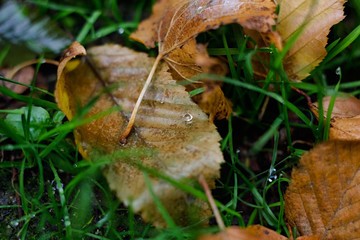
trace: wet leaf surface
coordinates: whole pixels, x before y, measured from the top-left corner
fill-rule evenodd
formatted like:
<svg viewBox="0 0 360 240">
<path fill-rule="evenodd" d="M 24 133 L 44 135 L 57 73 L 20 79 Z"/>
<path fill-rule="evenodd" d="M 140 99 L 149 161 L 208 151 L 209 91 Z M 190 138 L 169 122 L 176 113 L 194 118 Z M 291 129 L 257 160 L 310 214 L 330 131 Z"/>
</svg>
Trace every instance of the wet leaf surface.
<svg viewBox="0 0 360 240">
<path fill-rule="evenodd" d="M 116 45 L 105 45 L 89 49 L 88 55 L 104 82 L 99 81 L 87 63 L 76 60 L 63 64 L 82 50 L 75 46 L 75 50 L 70 52 L 59 67 L 59 76 L 56 92 L 56 96 L 59 106 L 71 120 L 77 114 L 77 106 L 83 106 L 104 90 L 104 86 L 116 85 L 116 89 L 107 94 L 102 94 L 87 116 L 93 116 L 118 105 L 122 108 L 121 112 L 117 111 L 89 123 L 76 129 L 75 137 L 81 153 L 94 161 L 104 157 L 114 162 L 103 169 L 111 188 L 125 205 L 131 205 L 135 212 L 141 212 L 143 218 L 148 221 L 152 220 L 155 226 L 166 226 L 165 222 L 157 208 L 146 186 L 143 172 L 135 165 L 139 164 L 169 176 L 178 181 L 189 184 L 197 179 L 198 174 L 202 173 L 210 185 L 214 188 L 214 179 L 219 177 L 219 170 L 223 157 L 219 147 L 220 137 L 214 125 L 209 122 L 207 117 L 196 104 L 192 102 L 184 87 L 179 85 L 171 77 L 166 64 L 161 64 L 155 75 L 153 85 L 148 89 L 135 122 L 135 131 L 128 137 L 128 142 L 124 147 L 120 142 L 120 136 L 125 126 L 145 80 L 155 60 L 142 53 L 137 53 L 127 48 Z M 153 190 L 177 224 L 189 224 L 196 218 L 204 219 L 210 216 L 211 212 L 206 203 L 174 187 L 170 183 L 151 176 L 151 182 Z"/>
</svg>

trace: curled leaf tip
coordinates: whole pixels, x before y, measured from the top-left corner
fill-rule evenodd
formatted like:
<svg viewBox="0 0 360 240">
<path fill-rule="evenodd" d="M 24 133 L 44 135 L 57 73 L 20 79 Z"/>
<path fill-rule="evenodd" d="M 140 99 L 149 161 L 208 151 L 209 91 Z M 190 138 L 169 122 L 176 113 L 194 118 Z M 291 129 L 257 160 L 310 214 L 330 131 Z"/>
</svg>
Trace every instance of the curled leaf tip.
<svg viewBox="0 0 360 240">
<path fill-rule="evenodd" d="M 79 42 L 75 41 L 70 46 L 70 47 L 65 50 L 61 58 L 61 62 L 62 61 L 67 58 L 70 57 L 72 58 L 77 56 L 79 55 L 84 56 L 82 55 L 86 55 L 86 51 L 85 49 Z"/>
</svg>

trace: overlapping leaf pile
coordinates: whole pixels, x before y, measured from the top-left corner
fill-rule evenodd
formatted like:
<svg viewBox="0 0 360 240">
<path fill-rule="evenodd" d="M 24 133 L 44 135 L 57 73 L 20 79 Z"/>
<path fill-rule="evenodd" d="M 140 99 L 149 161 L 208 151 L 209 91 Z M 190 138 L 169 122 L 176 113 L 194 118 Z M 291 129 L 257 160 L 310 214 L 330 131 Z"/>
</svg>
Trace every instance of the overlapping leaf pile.
<svg viewBox="0 0 360 240">
<path fill-rule="evenodd" d="M 165 60 L 169 65 L 173 71 L 173 76 L 178 79 L 179 78 L 189 79 L 205 70 L 195 60 L 200 56 L 207 55 L 205 48 L 196 44 L 195 37 L 199 34 L 208 30 L 217 28 L 221 25 L 232 23 L 237 23 L 246 28 L 254 31 L 264 37 L 268 42 L 272 42 L 281 49 L 281 39 L 277 32 L 272 31 L 272 27 L 275 23 L 276 14 L 274 14 L 276 6 L 271 0 L 252 0 L 248 1 L 240 0 L 234 0 L 230 1 L 224 0 L 211 1 L 189 0 L 183 0 L 179 1 L 173 0 L 161 0 L 154 5 L 151 17 L 140 24 L 137 31 L 130 36 L 132 38 L 143 43 L 149 47 L 155 47 L 156 41 L 159 46 L 159 57 Z M 204 112 L 209 113 L 211 117 L 217 117 L 217 119 L 228 118 L 232 111 L 231 105 L 222 93 L 220 88 L 212 88 L 211 96 L 199 101 Z"/>
<path fill-rule="evenodd" d="M 122 107 L 121 111 L 114 112 L 76 129 L 75 138 L 81 153 L 94 161 L 107 157 L 114 161 L 103 169 L 111 187 L 127 206 L 131 203 L 136 212 L 141 212 L 144 220 L 152 220 L 156 226 L 166 226 L 165 221 L 157 210 L 141 168 L 151 168 L 176 180 L 190 182 L 196 179 L 199 174 L 203 174 L 210 186 L 214 186 L 214 179 L 219 176 L 219 166 L 223 159 L 219 146 L 220 137 L 215 127 L 197 105 L 191 101 L 184 87 L 177 85 L 175 79 L 189 79 L 202 72 L 209 72 L 211 68 L 198 59 L 206 59 L 216 65 L 219 61 L 208 56 L 204 45 L 196 44 L 195 38 L 199 33 L 230 23 L 239 23 L 261 45 L 273 43 L 281 50 L 282 42 L 286 43 L 301 30 L 299 37 L 284 58 L 284 69 L 292 80 L 302 80 L 319 64 L 326 54 L 327 35 L 331 26 L 343 19 L 343 0 L 294 0 L 281 0 L 277 26 L 278 32 L 274 31 L 276 6 L 271 0 L 207 0 L 159 0 L 154 6 L 153 15 L 139 25 L 139 29 L 131 37 L 150 47 L 154 47 L 157 42 L 159 46 L 159 54 L 156 60 L 118 45 L 106 45 L 89 49 L 89 57 L 97 70 L 92 70 L 86 62 L 68 62 L 77 55 L 85 55 L 85 50 L 75 43 L 68 51 L 59 67 L 56 96 L 59 106 L 70 120 L 79 113 L 78 106 L 83 107 L 100 94 L 99 99 L 88 113 L 89 118 L 117 105 Z M 296 227 L 303 236 L 297 239 L 351 239 L 358 235 L 360 213 L 356 198 L 358 194 L 359 144 L 353 140 L 358 138 L 359 101 L 352 99 L 352 103 L 358 107 L 346 112 L 336 101 L 330 137 L 344 139 L 349 141 L 333 141 L 319 145 L 301 159 L 299 166 L 292 172 L 293 179 L 286 195 L 286 215 L 292 227 Z M 155 194 L 178 224 L 188 224 L 194 216 L 201 219 L 209 217 L 211 213 L 206 203 L 184 193 L 167 182 L 152 176 L 150 181 Z M 154 64 L 160 64 L 154 76 L 154 81 L 146 93 L 135 122 L 135 129 L 129 137 L 127 146 L 120 145 L 120 137 L 147 76 Z M 210 117 L 225 118 L 231 113 L 231 106 L 218 85 L 212 93 L 205 93 L 200 105 Z M 263 227 L 253 226 L 245 230 L 229 228 L 223 238 L 223 233 L 203 239 L 245 239 L 285 239 L 287 238 Z M 114 90 L 106 93 L 105 88 L 113 89 L 115 83 L 120 85 Z M 162 58 L 167 63 L 160 63 Z M 316 105 L 312 108 L 316 113 Z M 267 73 L 263 68 L 260 72 Z"/>
</svg>

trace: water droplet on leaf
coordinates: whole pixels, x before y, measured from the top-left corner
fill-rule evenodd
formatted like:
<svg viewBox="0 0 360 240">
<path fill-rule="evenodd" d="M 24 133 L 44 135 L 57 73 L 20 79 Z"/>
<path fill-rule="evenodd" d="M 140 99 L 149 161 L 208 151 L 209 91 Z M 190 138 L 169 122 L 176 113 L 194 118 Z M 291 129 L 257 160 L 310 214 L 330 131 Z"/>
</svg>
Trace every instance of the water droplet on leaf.
<svg viewBox="0 0 360 240">
<path fill-rule="evenodd" d="M 189 113 L 187 113 L 183 115 L 183 119 L 185 120 L 185 124 L 191 124 L 193 119 L 193 116 Z"/>
</svg>

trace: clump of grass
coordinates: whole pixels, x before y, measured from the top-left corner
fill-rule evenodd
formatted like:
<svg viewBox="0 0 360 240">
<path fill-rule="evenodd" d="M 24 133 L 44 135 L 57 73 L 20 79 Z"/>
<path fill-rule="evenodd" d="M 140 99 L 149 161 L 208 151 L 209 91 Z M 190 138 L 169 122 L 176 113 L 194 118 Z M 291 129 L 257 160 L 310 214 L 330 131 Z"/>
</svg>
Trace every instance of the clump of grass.
<svg viewBox="0 0 360 240">
<path fill-rule="evenodd" d="M 236 25 L 227 26 L 200 36 L 198 40 L 209 42 L 209 54 L 226 57 L 230 71 L 229 76 L 223 77 L 207 75 L 206 78 L 225 82 L 224 91 L 234 104 L 234 115 L 227 121 L 216 122 L 223 137 L 221 145 L 226 161 L 222 168 L 222 177 L 218 180 L 214 195 L 226 225 L 248 226 L 255 223 L 268 226 L 285 235 L 289 235 L 284 219 L 284 192 L 289 181 L 291 169 L 296 163 L 301 155 L 315 143 L 328 139 L 329 121 L 321 117 L 317 122 L 308 109 L 306 98 L 290 89 L 295 87 L 307 93 L 315 101 L 319 101 L 321 110 L 321 98 L 326 95 L 333 96 L 330 106 L 330 111 L 338 91 L 347 91 L 354 95 L 359 95 L 360 80 L 353 78 L 352 71 L 356 71 L 359 57 L 359 26 L 350 32 L 343 23 L 336 26 L 332 34 L 326 60 L 302 83 L 291 83 L 281 67 L 282 54 L 272 47 L 264 49 L 247 49 L 247 42 L 253 40 L 244 36 L 240 27 Z M 0 238 L 43 239 L 140 239 L 144 238 L 165 239 L 192 239 L 201 233 L 217 231 L 217 228 L 201 229 L 195 225 L 183 228 L 175 225 L 153 193 L 158 207 L 171 227 L 163 230 L 155 230 L 149 223 L 145 223 L 128 208 L 124 208 L 116 199 L 101 174 L 101 168 L 107 161 L 92 163 L 81 158 L 73 141 L 72 132 L 74 128 L 91 120 L 84 117 L 96 99 L 91 102 L 71 121 L 65 121 L 64 116 L 58 109 L 51 93 L 35 87 L 40 61 L 31 85 L 29 96 L 18 95 L 0 84 L 0 93 L 23 103 L 28 107 L 21 109 L 0 109 L 0 116 L 1 182 L 6 196 L 13 195 L 13 201 L 0 200 L 1 232 Z M 156 50 L 149 50 L 127 38 L 143 17 L 150 12 L 151 3 L 145 0 L 123 3 L 115 0 L 107 1 L 44 1 L 30 0 L 31 5 L 37 8 L 40 14 L 51 16 L 73 38 L 87 45 L 116 41 L 136 49 L 155 54 Z M 270 73 L 260 85 L 255 79 L 251 63 L 252 56 L 259 52 L 271 52 Z M 201 190 L 176 181 L 170 177 L 144 168 L 146 174 L 154 175 L 199 198 L 207 199 Z M 48 116 L 39 126 L 34 119 L 41 118 L 36 114 L 35 108 L 42 108 Z M 353 14 L 360 15 L 360 6 L 353 1 L 349 7 Z M 16 114 L 20 129 L 15 129 L 13 124 L 5 119 Z M 5 47 L 0 53 L 0 63 L 4 63 L 9 49 Z M 39 92 L 46 95 L 40 99 L 32 97 Z M 275 85 L 275 91 L 268 91 L 269 85 Z M 33 129 L 42 130 L 36 136 Z M 1 81 L 13 81 L 2 77 Z"/>
</svg>

